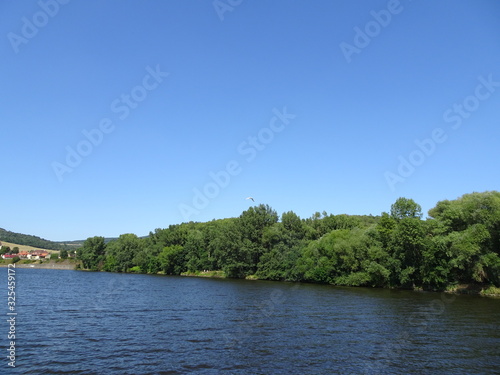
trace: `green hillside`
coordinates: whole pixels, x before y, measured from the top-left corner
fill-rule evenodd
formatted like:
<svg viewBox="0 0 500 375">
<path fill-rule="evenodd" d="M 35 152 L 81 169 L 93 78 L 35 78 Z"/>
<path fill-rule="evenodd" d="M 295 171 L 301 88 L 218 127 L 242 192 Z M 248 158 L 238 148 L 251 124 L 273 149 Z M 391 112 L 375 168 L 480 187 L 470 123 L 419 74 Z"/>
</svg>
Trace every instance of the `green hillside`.
<svg viewBox="0 0 500 375">
<path fill-rule="evenodd" d="M 35 247 L 35 248 L 57 250 L 67 249 L 68 250 L 76 248 L 68 244 L 50 241 L 36 236 L 18 233 L 13 232 L 0 228 L 0 241 L 10 242 L 16 244 Z"/>
</svg>

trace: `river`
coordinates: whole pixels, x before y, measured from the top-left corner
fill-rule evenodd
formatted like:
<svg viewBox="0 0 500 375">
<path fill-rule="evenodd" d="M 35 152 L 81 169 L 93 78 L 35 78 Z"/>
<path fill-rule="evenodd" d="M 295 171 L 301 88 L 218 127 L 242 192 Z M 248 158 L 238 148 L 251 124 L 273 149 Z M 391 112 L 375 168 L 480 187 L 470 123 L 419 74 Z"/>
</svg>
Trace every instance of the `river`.
<svg viewBox="0 0 500 375">
<path fill-rule="evenodd" d="M 15 269 L 15 324 L 7 309 L 8 277 L 6 267 L 0 271 L 1 303 L 4 317 L 0 335 L 0 344 L 4 352 L 0 365 L 1 374 L 245 374 L 499 374 L 500 370 L 500 299 L 473 296 L 367 288 L 345 288 L 322 285 L 237 280 L 103 273 L 57 270 Z M 14 363 L 9 358 L 9 331 L 15 334 Z"/>
</svg>

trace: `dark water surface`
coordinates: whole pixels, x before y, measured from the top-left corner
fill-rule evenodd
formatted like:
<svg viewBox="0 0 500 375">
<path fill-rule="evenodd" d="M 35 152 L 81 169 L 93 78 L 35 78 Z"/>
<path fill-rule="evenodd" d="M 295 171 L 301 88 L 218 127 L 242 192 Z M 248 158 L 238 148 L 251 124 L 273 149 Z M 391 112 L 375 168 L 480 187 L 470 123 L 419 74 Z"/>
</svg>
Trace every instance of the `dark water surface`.
<svg viewBox="0 0 500 375">
<path fill-rule="evenodd" d="M 500 299 L 363 288 L 342 288 L 320 285 L 103 273 L 52 270 L 16 269 L 16 368 L 9 367 L 6 354 L 0 360 L 0 374 L 314 374 L 500 374 Z M 8 353 L 7 292 L 7 270 L 3 267 L 0 271 L 0 291 L 3 316 L 0 334 L 0 344 L 4 353 Z"/>
</svg>

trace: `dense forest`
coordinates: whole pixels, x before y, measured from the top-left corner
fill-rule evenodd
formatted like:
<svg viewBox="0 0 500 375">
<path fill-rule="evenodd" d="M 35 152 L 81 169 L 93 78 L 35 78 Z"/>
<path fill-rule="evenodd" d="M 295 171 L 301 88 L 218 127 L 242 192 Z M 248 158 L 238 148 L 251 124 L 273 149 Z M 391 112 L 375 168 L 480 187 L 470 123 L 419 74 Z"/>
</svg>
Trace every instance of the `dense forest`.
<svg viewBox="0 0 500 375">
<path fill-rule="evenodd" d="M 53 242 L 36 236 L 18 233 L 13 232 L 0 228 L 0 241 L 4 241 L 14 243 L 20 245 L 31 246 L 42 249 L 59 250 L 68 249 L 67 245 L 63 243 Z"/>
<path fill-rule="evenodd" d="M 147 237 L 142 239 L 133 234 L 125 234 L 106 244 L 103 237 L 88 238 L 76 253 L 85 269 L 119 272 L 163 273 L 171 275 L 208 270 L 224 271 L 225 277 L 325 283 L 337 285 L 412 288 L 435 290 L 460 283 L 483 283 L 500 287 L 500 192 L 493 191 L 463 195 L 459 199 L 441 201 L 428 212 L 429 218 L 423 219 L 420 205 L 411 199 L 399 198 L 381 217 L 317 214 L 304 220 L 291 211 L 279 215 L 268 205 L 253 206 L 237 217 L 202 223 L 190 222 L 155 230 Z"/>
</svg>

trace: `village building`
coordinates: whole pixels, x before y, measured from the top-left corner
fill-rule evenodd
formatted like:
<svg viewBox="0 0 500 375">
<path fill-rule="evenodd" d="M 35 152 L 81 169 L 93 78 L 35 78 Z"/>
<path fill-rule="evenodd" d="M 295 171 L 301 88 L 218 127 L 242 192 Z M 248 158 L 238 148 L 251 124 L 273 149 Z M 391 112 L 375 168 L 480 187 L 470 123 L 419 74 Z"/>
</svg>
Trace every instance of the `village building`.
<svg viewBox="0 0 500 375">
<path fill-rule="evenodd" d="M 4 259 L 11 259 L 17 257 L 21 258 L 22 259 L 37 260 L 44 259 L 50 259 L 50 254 L 48 251 L 42 250 L 33 250 L 31 251 L 21 251 L 17 254 L 13 254 L 11 253 L 7 254 L 3 254 L 2 257 Z"/>
<path fill-rule="evenodd" d="M 48 258 L 50 258 L 50 253 L 46 251 L 42 250 L 32 250 L 34 251 L 30 251 L 27 255 L 27 259 L 36 260 Z"/>
</svg>

